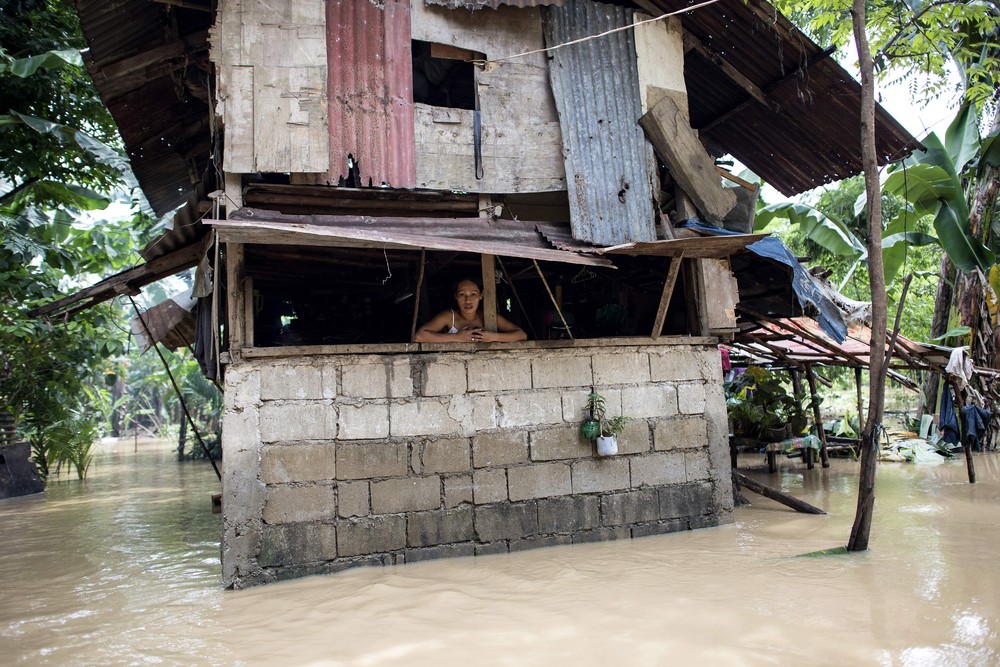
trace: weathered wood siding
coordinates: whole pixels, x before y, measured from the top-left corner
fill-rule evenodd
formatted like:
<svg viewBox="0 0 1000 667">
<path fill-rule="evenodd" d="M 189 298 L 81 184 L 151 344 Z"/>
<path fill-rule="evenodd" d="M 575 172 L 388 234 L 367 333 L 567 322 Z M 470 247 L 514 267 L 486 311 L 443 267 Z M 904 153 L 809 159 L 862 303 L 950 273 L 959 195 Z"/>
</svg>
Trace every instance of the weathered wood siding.
<svg viewBox="0 0 1000 667">
<path fill-rule="evenodd" d="M 321 0 L 297 0 L 293 2 L 269 3 L 235 0 L 221 0 L 212 34 L 212 57 L 218 68 L 219 80 L 218 98 L 225 127 L 224 171 L 235 173 L 266 172 L 325 172 L 329 164 L 327 129 L 326 86 L 327 69 L 325 3 Z"/>
<path fill-rule="evenodd" d="M 415 128 L 417 185 L 421 187 L 479 192 L 538 192 L 566 190 L 559 123 L 548 81 L 548 65 L 542 53 L 491 62 L 476 71 L 481 117 L 483 178 L 477 180 L 475 172 L 472 111 L 415 105 Z M 543 48 L 540 12 L 538 8 L 515 8 L 504 6 L 494 10 L 472 12 L 429 7 L 421 1 L 413 3 L 411 28 L 413 39 L 449 45 L 482 53 L 490 60 Z"/>
</svg>

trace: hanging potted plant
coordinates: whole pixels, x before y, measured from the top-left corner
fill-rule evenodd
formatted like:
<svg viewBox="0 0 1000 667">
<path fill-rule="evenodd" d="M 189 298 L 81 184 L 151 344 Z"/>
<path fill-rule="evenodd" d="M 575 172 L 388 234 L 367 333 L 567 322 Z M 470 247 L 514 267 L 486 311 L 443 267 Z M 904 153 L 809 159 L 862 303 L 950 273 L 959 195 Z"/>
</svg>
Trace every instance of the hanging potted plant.
<svg viewBox="0 0 1000 667">
<path fill-rule="evenodd" d="M 588 415 L 581 426 L 581 435 L 586 439 L 596 441 L 598 456 L 608 456 L 617 454 L 618 450 L 617 436 L 621 433 L 628 419 L 623 416 L 607 418 L 605 397 L 593 390 L 588 397 L 588 402 L 585 409 Z"/>
</svg>

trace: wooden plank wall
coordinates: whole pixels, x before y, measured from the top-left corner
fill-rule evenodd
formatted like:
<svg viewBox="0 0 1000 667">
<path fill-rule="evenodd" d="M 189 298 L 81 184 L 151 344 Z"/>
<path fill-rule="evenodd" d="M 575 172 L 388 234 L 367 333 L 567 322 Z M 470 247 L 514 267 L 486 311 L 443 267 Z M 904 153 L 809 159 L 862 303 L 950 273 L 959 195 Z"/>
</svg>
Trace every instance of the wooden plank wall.
<svg viewBox="0 0 1000 667">
<path fill-rule="evenodd" d="M 481 110 L 483 179 L 476 179 L 473 149 L 473 111 L 443 109 L 422 104 L 415 104 L 416 160 L 418 187 L 476 192 L 538 192 L 566 190 L 558 116 L 548 82 L 548 65 L 542 53 L 529 56 L 489 63 L 476 73 Z M 412 39 L 450 45 L 485 54 L 487 59 L 503 57 L 543 48 L 540 10 L 536 7 L 516 8 L 504 5 L 498 8 L 478 11 L 450 10 L 416 1 L 412 5 Z"/>
<path fill-rule="evenodd" d="M 220 74 L 218 97 L 225 125 L 224 171 L 237 173 L 262 172 L 326 172 L 329 162 L 327 128 L 325 4 L 322 0 L 300 0 L 270 3 L 234 0 L 220 0 L 216 24 L 211 33 L 212 57 Z"/>
</svg>

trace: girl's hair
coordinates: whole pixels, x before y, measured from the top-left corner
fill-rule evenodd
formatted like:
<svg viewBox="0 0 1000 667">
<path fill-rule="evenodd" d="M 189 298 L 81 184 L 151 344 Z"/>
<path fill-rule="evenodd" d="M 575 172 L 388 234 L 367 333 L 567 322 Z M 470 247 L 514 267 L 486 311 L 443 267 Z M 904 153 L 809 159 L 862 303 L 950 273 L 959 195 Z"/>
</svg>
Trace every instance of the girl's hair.
<svg viewBox="0 0 1000 667">
<path fill-rule="evenodd" d="M 480 280 L 468 277 L 464 277 L 457 280 L 453 283 L 452 295 L 458 294 L 458 286 L 463 282 L 472 282 L 481 293 L 483 292 L 483 288 Z"/>
</svg>

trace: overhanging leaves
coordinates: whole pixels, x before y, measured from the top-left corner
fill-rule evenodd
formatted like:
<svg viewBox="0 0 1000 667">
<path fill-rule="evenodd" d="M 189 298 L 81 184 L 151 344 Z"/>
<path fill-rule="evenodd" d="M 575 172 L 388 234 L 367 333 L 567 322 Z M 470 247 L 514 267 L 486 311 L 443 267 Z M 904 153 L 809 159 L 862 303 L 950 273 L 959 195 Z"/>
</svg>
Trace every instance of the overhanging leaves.
<svg viewBox="0 0 1000 667">
<path fill-rule="evenodd" d="M 786 219 L 792 224 L 799 225 L 808 238 L 831 252 L 846 256 L 853 256 L 864 251 L 864 244 L 841 222 L 824 214 L 818 210 L 807 205 L 791 202 L 783 202 L 763 207 L 757 211 L 755 221 L 755 231 L 759 231 L 772 221 L 778 219 Z"/>
<path fill-rule="evenodd" d="M 973 105 L 966 104 L 960 110 L 958 114 L 946 131 L 945 145 L 948 153 L 954 165 L 956 173 L 962 173 L 968 163 L 979 155 L 980 147 L 978 124 L 978 116 Z"/>
<path fill-rule="evenodd" d="M 0 74 L 8 71 L 14 75 L 23 78 L 29 77 L 39 69 L 53 69 L 67 65 L 82 67 L 83 63 L 79 50 L 74 49 L 53 50 L 43 54 L 12 60 L 8 62 L 0 62 Z"/>
</svg>

